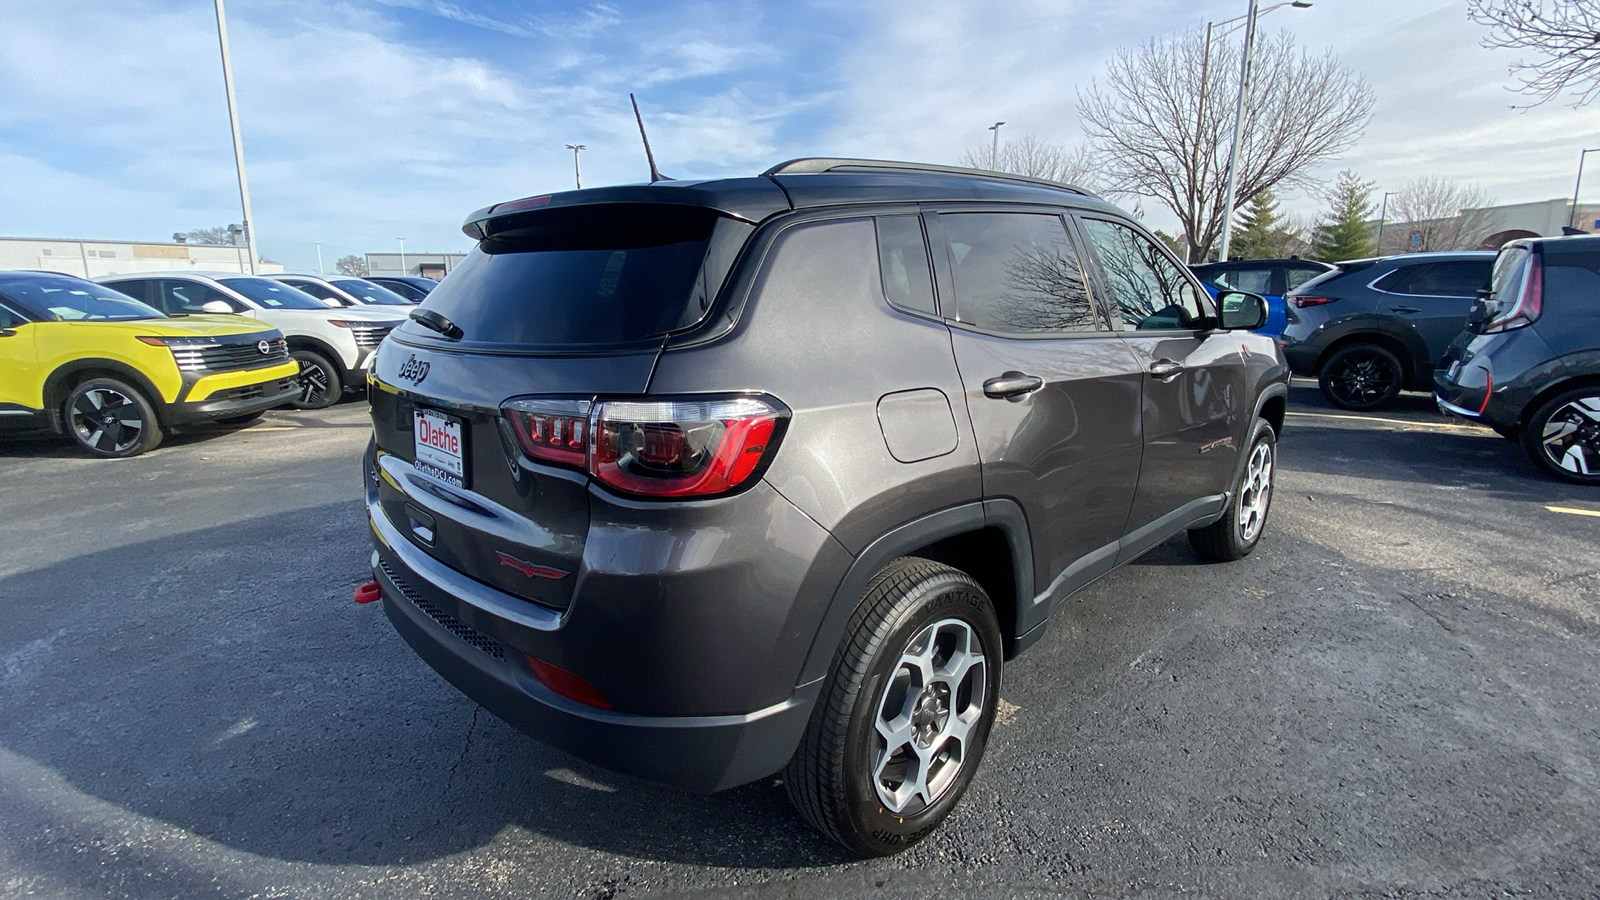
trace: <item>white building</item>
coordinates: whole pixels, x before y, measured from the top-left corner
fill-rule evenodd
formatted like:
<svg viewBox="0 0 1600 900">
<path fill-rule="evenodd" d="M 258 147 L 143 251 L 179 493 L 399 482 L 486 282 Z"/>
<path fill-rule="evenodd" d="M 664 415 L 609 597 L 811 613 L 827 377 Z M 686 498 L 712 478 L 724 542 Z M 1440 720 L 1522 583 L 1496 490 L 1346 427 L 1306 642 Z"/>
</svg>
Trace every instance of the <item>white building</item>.
<svg viewBox="0 0 1600 900">
<path fill-rule="evenodd" d="M 107 241 L 41 238 L 0 238 L 0 270 L 46 270 L 89 278 L 118 274 L 191 268 L 208 271 L 249 272 L 248 249 L 244 246 L 149 242 Z M 257 263 L 257 274 L 283 273 L 284 267 L 277 263 Z"/>
<path fill-rule="evenodd" d="M 466 253 L 416 253 L 408 252 L 403 254 L 397 253 L 370 253 L 364 254 L 369 275 L 408 276 L 417 276 L 436 279 L 441 279 L 466 258 Z"/>
</svg>

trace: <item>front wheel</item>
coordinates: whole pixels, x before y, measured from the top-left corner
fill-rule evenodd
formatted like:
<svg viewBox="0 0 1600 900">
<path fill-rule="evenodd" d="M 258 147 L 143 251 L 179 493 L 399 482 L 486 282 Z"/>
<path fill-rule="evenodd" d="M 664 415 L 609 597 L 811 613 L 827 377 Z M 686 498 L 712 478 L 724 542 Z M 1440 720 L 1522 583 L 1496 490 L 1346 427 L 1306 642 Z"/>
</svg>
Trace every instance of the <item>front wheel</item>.
<svg viewBox="0 0 1600 900">
<path fill-rule="evenodd" d="M 785 784 L 793 804 L 810 823 L 861 856 L 883 856 L 902 851 L 929 834 L 953 810 L 979 765 L 999 701 L 1002 646 L 995 610 L 983 588 L 964 572 L 926 559 L 901 558 L 873 577 L 833 660 L 829 676 L 800 745 L 785 771 Z"/>
<path fill-rule="evenodd" d="M 1265 420 L 1257 419 L 1244 467 L 1222 518 L 1211 524 L 1188 532 L 1191 545 L 1205 557 L 1222 561 L 1233 561 L 1248 555 L 1259 541 L 1264 529 L 1271 501 L 1276 458 L 1275 432 Z"/>
<path fill-rule="evenodd" d="M 325 409 L 337 403 L 342 398 L 343 386 L 339 371 L 334 364 L 321 354 L 311 350 L 295 350 L 291 355 L 300 365 L 301 393 L 292 405 L 302 409 Z"/>
<path fill-rule="evenodd" d="M 163 434 L 153 407 L 139 390 L 119 380 L 110 378 L 91 378 L 75 387 L 63 403 L 62 416 L 66 431 L 84 449 L 97 456 L 109 458 L 131 457 L 153 449 L 161 443 Z"/>
<path fill-rule="evenodd" d="M 1555 478 L 1572 483 L 1588 485 L 1600 485 L 1600 386 L 1591 385 L 1562 393 L 1550 399 L 1535 412 L 1522 431 L 1522 442 L 1525 451 L 1536 465 Z"/>
<path fill-rule="evenodd" d="M 1363 343 L 1342 347 L 1326 360 L 1318 374 L 1319 388 L 1331 404 L 1342 409 L 1360 411 L 1378 409 L 1391 403 L 1403 387 L 1405 371 L 1398 356 L 1382 346 Z"/>
</svg>

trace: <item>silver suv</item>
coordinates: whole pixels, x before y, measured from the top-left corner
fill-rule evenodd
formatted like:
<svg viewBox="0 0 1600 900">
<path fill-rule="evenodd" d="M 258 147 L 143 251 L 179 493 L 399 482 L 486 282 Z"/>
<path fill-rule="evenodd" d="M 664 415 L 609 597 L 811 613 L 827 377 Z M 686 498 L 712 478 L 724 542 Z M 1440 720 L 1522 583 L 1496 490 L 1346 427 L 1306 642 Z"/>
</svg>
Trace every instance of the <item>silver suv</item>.
<svg viewBox="0 0 1600 900">
<path fill-rule="evenodd" d="M 1063 599 L 1185 529 L 1203 556 L 1236 560 L 1259 542 L 1270 503 L 1276 438 L 1285 414 L 1287 367 L 1272 338 L 1250 333 L 1266 316 L 1261 297 L 1223 291 L 1217 305 L 1165 248 L 1117 208 L 1065 185 L 987 173 L 875 161 L 810 159 L 786 163 L 752 178 L 587 189 L 502 203 L 472 215 L 463 228 L 478 246 L 379 349 L 370 377 L 375 440 L 365 460 L 374 570 L 390 620 L 416 651 L 467 695 L 526 732 L 605 768 L 690 789 L 719 790 L 784 771 L 789 794 L 808 821 L 861 855 L 893 854 L 928 834 L 954 807 L 979 764 L 998 704 L 1004 662 L 1038 640 Z"/>
</svg>

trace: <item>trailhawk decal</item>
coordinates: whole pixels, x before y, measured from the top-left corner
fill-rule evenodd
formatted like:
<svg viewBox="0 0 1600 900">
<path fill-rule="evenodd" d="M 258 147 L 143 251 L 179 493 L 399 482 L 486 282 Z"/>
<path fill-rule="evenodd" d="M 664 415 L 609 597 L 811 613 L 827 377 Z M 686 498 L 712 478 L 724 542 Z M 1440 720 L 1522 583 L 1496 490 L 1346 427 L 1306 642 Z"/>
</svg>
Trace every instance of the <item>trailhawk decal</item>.
<svg viewBox="0 0 1600 900">
<path fill-rule="evenodd" d="M 1234 439 L 1231 437 L 1226 437 L 1208 443 L 1203 445 L 1199 448 L 1199 453 L 1203 454 L 1219 447 L 1226 447 L 1231 449 L 1235 447 Z"/>
</svg>

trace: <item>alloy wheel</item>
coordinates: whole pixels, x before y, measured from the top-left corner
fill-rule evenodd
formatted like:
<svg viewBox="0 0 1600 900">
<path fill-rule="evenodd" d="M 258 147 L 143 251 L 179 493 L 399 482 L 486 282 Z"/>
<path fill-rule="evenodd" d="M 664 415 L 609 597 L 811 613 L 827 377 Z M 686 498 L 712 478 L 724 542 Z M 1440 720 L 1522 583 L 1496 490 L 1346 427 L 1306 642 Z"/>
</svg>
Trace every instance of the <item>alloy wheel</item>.
<svg viewBox="0 0 1600 900">
<path fill-rule="evenodd" d="M 104 453 L 121 453 L 134 446 L 139 440 L 146 426 L 143 415 L 131 398 L 119 391 L 104 386 L 82 392 L 73 405 L 71 411 L 71 424 L 82 444 Z"/>
<path fill-rule="evenodd" d="M 1565 404 L 1549 417 L 1542 430 L 1541 439 L 1544 453 L 1555 466 L 1576 475 L 1591 476 L 1600 475 L 1600 397 L 1579 397 Z"/>
<path fill-rule="evenodd" d="M 1392 391 L 1399 375 L 1387 358 L 1376 353 L 1366 352 L 1346 355 L 1329 374 L 1330 387 L 1337 397 L 1345 403 L 1355 407 L 1363 407 L 1376 403 Z"/>
<path fill-rule="evenodd" d="M 330 382 L 329 374 L 322 365 L 313 362 L 309 363 L 303 362 L 300 374 L 301 380 L 301 389 L 299 403 L 311 406 L 322 404 L 329 393 Z"/>
<path fill-rule="evenodd" d="M 1273 464 L 1273 451 L 1271 446 L 1263 441 L 1256 444 L 1250 456 L 1240 491 L 1237 520 L 1240 536 L 1247 543 L 1254 540 L 1265 520 L 1271 495 Z"/>
<path fill-rule="evenodd" d="M 983 718 L 988 668 L 980 638 L 969 624 L 959 619 L 944 619 L 925 627 L 912 638 L 887 682 L 876 708 L 874 723 L 878 738 L 871 777 L 879 800 L 887 810 L 900 815 L 911 815 L 933 804 L 949 789 L 971 754 L 969 735 Z"/>
</svg>

